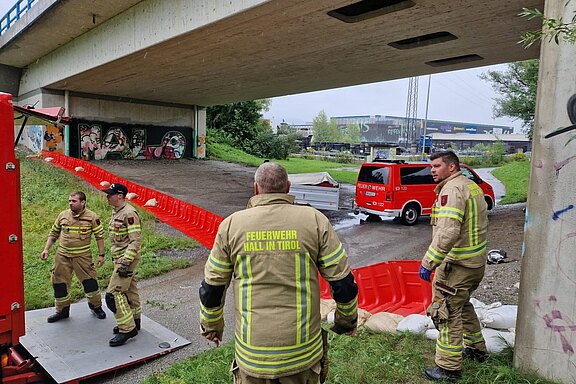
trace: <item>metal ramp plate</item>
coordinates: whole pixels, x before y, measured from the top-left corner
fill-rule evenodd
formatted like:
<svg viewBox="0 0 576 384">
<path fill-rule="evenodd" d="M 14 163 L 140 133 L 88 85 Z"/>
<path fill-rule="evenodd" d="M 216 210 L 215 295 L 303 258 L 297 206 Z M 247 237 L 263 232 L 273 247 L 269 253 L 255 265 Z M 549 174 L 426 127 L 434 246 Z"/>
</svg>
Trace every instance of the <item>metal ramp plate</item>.
<svg viewBox="0 0 576 384">
<path fill-rule="evenodd" d="M 26 311 L 26 335 L 20 338 L 21 343 L 49 375 L 58 383 L 76 383 L 80 380 L 91 377 L 171 352 L 189 344 L 189 341 L 150 319 L 142 315 L 142 328 L 136 337 L 129 340 L 124 346 L 110 347 L 107 342 L 114 336 L 112 332 L 115 322 L 111 312 L 106 309 L 107 318 L 103 320 L 97 319 L 89 309 L 85 301 L 71 305 L 70 318 L 53 323 L 47 323 L 47 317 L 54 313 L 54 308 Z"/>
</svg>

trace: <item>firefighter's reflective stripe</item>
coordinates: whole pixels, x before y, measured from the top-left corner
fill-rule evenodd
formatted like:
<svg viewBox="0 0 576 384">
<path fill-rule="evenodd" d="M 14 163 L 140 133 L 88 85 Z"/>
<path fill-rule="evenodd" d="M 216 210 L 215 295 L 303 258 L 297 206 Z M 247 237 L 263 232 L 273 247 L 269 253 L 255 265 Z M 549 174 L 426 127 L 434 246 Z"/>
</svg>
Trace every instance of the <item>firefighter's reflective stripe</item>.
<svg viewBox="0 0 576 384">
<path fill-rule="evenodd" d="M 435 211 L 436 211 L 435 216 L 437 218 L 442 218 L 442 217 L 455 219 L 461 223 L 463 222 L 464 218 L 464 212 L 461 210 L 456 208 L 450 207 L 443 207 L 439 208 L 436 208 Z"/>
<path fill-rule="evenodd" d="M 430 245 L 425 255 L 428 257 L 436 264 L 441 264 L 445 257 L 445 254 L 444 254 L 439 251 L 438 251 L 431 246 Z"/>
<path fill-rule="evenodd" d="M 479 244 L 474 246 L 457 248 L 457 247 L 452 248 L 448 255 L 450 257 L 456 260 L 463 260 L 467 259 L 481 255 L 486 252 L 487 244 L 486 240 Z"/>
<path fill-rule="evenodd" d="M 442 342 L 441 342 L 439 338 L 436 343 L 436 351 L 446 355 L 455 356 L 460 356 L 462 355 L 463 347 L 454 345 L 446 344 Z"/>
<path fill-rule="evenodd" d="M 67 301 L 71 300 L 71 294 L 69 293 L 64 297 L 55 297 L 55 301 L 56 303 L 69 302 Z"/>
<path fill-rule="evenodd" d="M 338 264 L 342 258 L 346 256 L 346 252 L 341 243 L 340 243 L 336 249 L 336 250 L 326 255 L 319 258 L 318 261 L 321 267 L 327 267 L 333 265 Z"/>
<path fill-rule="evenodd" d="M 484 341 L 483 335 L 481 331 L 480 332 L 469 334 L 464 333 L 463 336 L 463 341 L 465 345 L 470 345 L 478 343 Z"/>
<path fill-rule="evenodd" d="M 477 203 L 475 199 L 468 200 L 469 222 L 468 228 L 469 230 L 469 245 L 477 245 L 479 240 L 478 239 L 479 234 L 478 233 L 478 207 Z"/>
<path fill-rule="evenodd" d="M 226 260 L 216 258 L 216 256 L 211 251 L 208 261 L 211 267 L 217 271 L 225 273 L 230 273 L 233 271 L 233 267 L 232 263 L 225 261 Z"/>
<path fill-rule="evenodd" d="M 118 326 L 124 325 L 130 322 L 133 317 L 132 310 L 127 303 L 124 297 L 124 294 L 120 292 L 115 293 L 116 299 L 117 311 L 116 316 L 116 322 Z M 119 313 L 122 316 L 118 316 Z"/>
<path fill-rule="evenodd" d="M 128 228 L 124 227 L 118 227 L 111 225 L 109 227 L 109 231 L 115 235 L 124 235 L 128 234 Z"/>
<path fill-rule="evenodd" d="M 224 307 L 216 307 L 216 309 L 212 309 L 208 308 L 201 304 L 200 307 L 200 314 L 202 321 L 209 323 L 215 323 L 219 321 L 223 318 L 223 313 Z"/>
<path fill-rule="evenodd" d="M 127 233 L 131 234 L 129 233 L 141 232 L 141 225 L 139 224 L 132 224 L 134 225 L 129 225 L 127 228 Z"/>
<path fill-rule="evenodd" d="M 250 343 L 251 324 L 252 312 L 251 308 L 252 298 L 252 274 L 249 255 L 238 255 L 237 262 L 238 265 L 237 270 L 239 282 L 238 299 L 238 310 L 241 314 L 241 322 L 240 326 L 241 334 L 240 339 L 246 343 Z"/>
<path fill-rule="evenodd" d="M 343 315 L 344 316 L 349 317 L 353 315 L 353 314 L 357 312 L 357 295 L 353 300 L 347 303 L 340 303 L 336 302 L 336 311 Z"/>
<path fill-rule="evenodd" d="M 235 343 L 236 349 L 236 355 L 239 365 L 243 366 L 250 371 L 262 374 L 281 374 L 284 372 L 292 372 L 310 365 L 310 361 L 318 360 L 322 355 L 322 341 L 321 334 L 319 333 L 307 342 L 290 346 L 274 347 L 260 347 L 252 346 L 242 340 L 236 335 Z"/>
<path fill-rule="evenodd" d="M 295 256 L 295 266 L 296 270 L 294 275 L 296 279 L 295 283 L 296 287 L 296 343 L 303 343 L 310 339 L 310 329 L 309 329 L 311 314 L 311 296 L 310 277 L 311 273 L 310 269 L 309 256 L 308 254 L 297 254 Z"/>
<path fill-rule="evenodd" d="M 137 256 L 137 252 L 134 252 L 136 251 L 130 249 L 126 249 L 126 250 L 122 256 L 131 261 L 133 261 L 136 256 Z"/>
<path fill-rule="evenodd" d="M 59 246 L 59 250 L 63 251 L 65 254 L 74 255 L 84 254 L 90 251 L 90 244 L 82 246 L 72 247 L 67 247 L 60 244 Z"/>
</svg>

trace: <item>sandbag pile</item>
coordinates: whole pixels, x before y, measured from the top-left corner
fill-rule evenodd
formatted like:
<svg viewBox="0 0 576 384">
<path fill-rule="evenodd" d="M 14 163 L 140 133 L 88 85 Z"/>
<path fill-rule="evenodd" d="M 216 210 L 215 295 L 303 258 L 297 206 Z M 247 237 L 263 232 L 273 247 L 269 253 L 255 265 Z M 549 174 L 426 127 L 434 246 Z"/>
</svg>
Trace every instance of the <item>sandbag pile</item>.
<svg viewBox="0 0 576 384">
<path fill-rule="evenodd" d="M 517 305 L 502 305 L 499 301 L 488 305 L 472 298 L 470 301 L 473 305 L 483 329 L 482 331 L 486 344 L 487 349 L 489 353 L 498 353 L 508 346 L 513 347 L 515 336 L 515 326 L 517 314 Z M 372 314 L 362 309 L 358 309 L 358 327 L 363 326 L 377 333 L 388 332 L 386 333 L 407 332 L 421 334 L 432 340 L 436 340 L 439 334 L 430 317 L 418 314 L 412 314 L 405 317 L 393 313 L 383 312 Z M 321 310 L 322 320 L 330 323 L 334 323 L 334 313 L 336 306 L 335 300 L 321 300 Z"/>
</svg>

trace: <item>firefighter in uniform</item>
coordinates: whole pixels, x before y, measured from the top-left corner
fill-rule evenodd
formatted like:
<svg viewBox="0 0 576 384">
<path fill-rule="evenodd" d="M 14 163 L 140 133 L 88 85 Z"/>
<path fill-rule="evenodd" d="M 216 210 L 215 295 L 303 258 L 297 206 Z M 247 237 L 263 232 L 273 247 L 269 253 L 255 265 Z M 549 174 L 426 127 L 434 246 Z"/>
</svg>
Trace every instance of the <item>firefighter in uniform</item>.
<svg viewBox="0 0 576 384">
<path fill-rule="evenodd" d="M 205 266 L 205 276 L 199 291 L 201 304 L 200 317 L 202 335 L 219 345 L 224 327 L 223 310 L 226 291 L 231 281 L 234 287 L 235 303 L 235 359 L 232 364 L 235 383 L 249 384 L 264 383 L 317 383 L 325 379 L 328 361 L 323 356 L 327 349 L 326 332 L 321 329 L 318 271 L 328 282 L 337 305 L 333 332 L 354 335 L 357 321 L 357 286 L 348 263 L 347 255 L 332 226 L 323 214 L 311 207 L 294 205 L 294 197 L 287 194 L 290 187 L 286 170 L 278 164 L 266 162 L 256 170 L 254 187 L 255 195 L 250 199 L 249 208 L 235 213 L 223 220 L 218 230 L 214 245 Z"/>
<path fill-rule="evenodd" d="M 140 329 L 141 321 L 141 306 L 135 274 L 136 269 L 140 262 L 141 242 L 141 225 L 139 216 L 136 210 L 124 200 L 128 190 L 124 184 L 116 183 L 110 185 L 108 189 L 103 190 L 107 195 L 108 202 L 113 208 L 109 229 L 111 241 L 111 254 L 114 264 L 114 268 L 105 297 L 108 308 L 114 313 L 117 326 L 113 328 L 114 337 L 109 341 L 109 345 L 113 347 L 122 345 L 131 338 L 135 337 Z"/>
<path fill-rule="evenodd" d="M 431 171 L 434 181 L 438 183 L 435 190 L 437 197 L 432 210 L 433 239 L 422 261 L 419 275 L 423 280 L 430 281 L 431 271 L 436 270 L 432 286 L 433 300 L 427 312 L 434 322 L 439 331 L 436 347 L 435 362 L 437 367 L 425 369 L 425 375 L 430 380 L 437 381 L 442 380 L 457 381 L 461 376 L 462 359 L 467 357 L 483 362 L 486 357 L 486 348 L 479 321 L 472 305 L 469 301 L 471 295 L 479 285 L 483 277 L 486 263 L 487 208 L 483 192 L 480 187 L 461 173 L 458 157 L 451 151 L 434 153 L 431 157 Z"/>
<path fill-rule="evenodd" d="M 105 319 L 106 315 L 102 308 L 101 297 L 97 280 L 97 272 L 94 265 L 90 248 L 92 234 L 96 238 L 99 254 L 97 265 L 102 266 L 105 260 L 104 235 L 103 227 L 97 214 L 86 208 L 86 195 L 82 192 L 75 192 L 70 195 L 68 200 L 70 209 L 63 211 L 59 214 L 52 227 L 44 248 L 40 256 L 41 260 L 46 260 L 50 249 L 59 238 L 59 244 L 55 257 L 51 278 L 54 292 L 56 313 L 48 317 L 47 321 L 51 323 L 68 318 L 71 303 L 70 286 L 73 272 L 82 284 L 91 311 L 98 319 Z"/>
</svg>

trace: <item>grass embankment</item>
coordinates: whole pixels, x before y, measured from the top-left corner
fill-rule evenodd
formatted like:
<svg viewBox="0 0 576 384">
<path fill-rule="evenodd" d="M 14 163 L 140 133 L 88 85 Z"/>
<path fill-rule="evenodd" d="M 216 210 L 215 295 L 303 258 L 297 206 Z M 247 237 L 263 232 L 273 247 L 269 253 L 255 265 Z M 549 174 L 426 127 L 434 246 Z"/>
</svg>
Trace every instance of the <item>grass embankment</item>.
<svg viewBox="0 0 576 384">
<path fill-rule="evenodd" d="M 68 208 L 68 197 L 71 192 L 84 191 L 87 195 L 87 207 L 100 215 L 107 234 L 107 226 L 110 219 L 111 211 L 104 194 L 69 173 L 37 160 L 21 159 L 22 219 L 24 259 L 25 297 L 26 309 L 34 309 L 52 306 L 54 301 L 50 277 L 50 273 L 57 244 L 50 250 L 49 260 L 45 261 L 40 260 L 39 256 L 44 246 L 51 227 L 59 212 Z M 182 237 L 165 235 L 154 231 L 155 218 L 144 210 L 138 209 L 143 223 L 142 261 L 138 269 L 139 279 L 161 274 L 176 268 L 182 268 L 190 265 L 189 261 L 181 259 L 160 258 L 155 256 L 156 252 L 162 249 L 191 249 L 199 245 L 194 240 Z M 98 268 L 99 274 L 98 281 L 102 291 L 106 289 L 112 269 L 109 250 L 109 239 L 105 238 L 107 259 L 103 267 Z M 72 295 L 74 299 L 83 298 L 83 290 L 75 277 L 73 281 Z M 97 255 L 96 241 L 92 240 L 92 254 Z"/>
<path fill-rule="evenodd" d="M 526 161 L 518 161 L 503 165 L 502 167 L 497 168 L 492 171 L 492 174 L 504 184 L 506 192 L 505 196 L 501 200 L 498 204 L 509 204 L 523 202 L 527 201 L 529 175 L 530 175 L 530 162 Z"/>
<path fill-rule="evenodd" d="M 347 164 L 318 160 L 309 160 L 301 158 L 290 158 L 286 160 L 273 160 L 284 166 L 287 170 L 289 174 L 298 173 L 307 173 L 327 171 L 337 181 L 341 183 L 355 184 L 359 168 L 359 164 Z M 209 152 L 211 158 L 229 162 L 249 165 L 257 167 L 262 164 L 265 159 L 254 156 L 224 144 L 218 143 L 209 143 Z"/>
<path fill-rule="evenodd" d="M 410 334 L 374 334 L 365 330 L 360 330 L 355 337 L 340 336 L 331 334 L 329 354 L 330 366 L 327 384 L 332 384 L 431 383 L 423 377 L 423 370 L 427 367 L 433 366 L 435 343 L 418 335 Z M 143 384 L 209 383 L 214 384 L 232 383 L 232 377 L 228 370 L 234 354 L 232 341 L 174 365 L 164 373 L 153 375 L 145 380 Z M 509 349 L 498 355 L 490 355 L 489 359 L 483 364 L 465 361 L 463 378 L 459 383 L 468 384 L 490 384 L 494 383 L 511 384 L 521 383 L 528 384 L 542 384 L 553 383 L 532 375 L 520 373 L 512 367 L 512 351 Z"/>
</svg>

